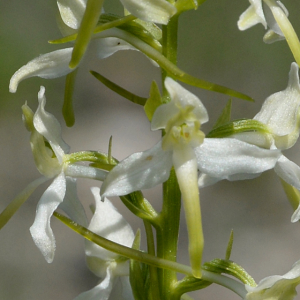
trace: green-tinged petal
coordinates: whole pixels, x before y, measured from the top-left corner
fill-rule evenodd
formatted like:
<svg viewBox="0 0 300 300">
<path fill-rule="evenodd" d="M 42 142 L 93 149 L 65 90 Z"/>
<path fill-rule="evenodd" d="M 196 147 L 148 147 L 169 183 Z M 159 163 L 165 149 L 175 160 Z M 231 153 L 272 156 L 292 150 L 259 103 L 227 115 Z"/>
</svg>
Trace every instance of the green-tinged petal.
<svg viewBox="0 0 300 300">
<path fill-rule="evenodd" d="M 246 284 L 246 288 L 248 292 L 244 300 L 264 300 L 268 299 L 277 300 L 292 300 L 297 295 L 296 288 L 300 283 L 300 260 L 294 264 L 292 268 L 289 272 L 282 276 L 278 275 L 267 277 L 260 281 L 256 287 L 251 287 Z"/>
<path fill-rule="evenodd" d="M 134 94 L 121 87 L 108 79 L 100 74 L 94 71 L 90 71 L 90 73 L 106 86 L 110 89 L 118 94 L 123 97 L 134 103 L 141 105 L 145 105 L 146 101 L 146 98 L 141 97 Z M 119 49 L 115 51 L 122 50 L 123 49 Z"/>
<path fill-rule="evenodd" d="M 63 141 L 61 131 L 61 127 L 57 119 L 51 114 L 45 111 L 46 98 L 45 97 L 45 88 L 42 86 L 38 94 L 39 105 L 33 119 L 33 122 L 36 130 L 47 139 L 51 146 L 56 156 L 61 164 L 63 159 L 64 154 L 69 152 L 70 147 Z"/>
<path fill-rule="evenodd" d="M 55 239 L 53 232 L 50 225 L 50 220 L 53 213 L 57 208 L 64 198 L 66 191 L 66 180 L 63 172 L 59 175 L 58 175 L 44 193 L 39 201 L 37 208 L 35 220 L 33 224 L 30 228 L 31 235 L 36 245 L 39 249 L 49 264 L 53 261 L 56 246 Z"/>
<path fill-rule="evenodd" d="M 64 199 L 64 200 L 59 206 L 59 208 L 63 210 L 69 217 L 77 223 L 83 226 L 88 226 L 88 223 L 84 208 L 83 207 L 77 195 L 76 179 L 67 176 L 66 179 L 66 193 Z"/>
<path fill-rule="evenodd" d="M 267 27 L 267 22 L 266 22 L 262 6 L 262 0 L 250 0 L 251 5 L 250 6 L 240 17 L 238 23 L 238 28 L 241 30 L 245 30 L 259 23 L 261 23 L 266 29 Z"/>
<path fill-rule="evenodd" d="M 80 62 L 87 48 L 99 18 L 104 0 L 87 0 L 87 4 L 85 12 L 79 29 L 77 38 L 75 43 L 73 52 L 72 53 L 72 57 L 69 66 L 72 69 L 76 68 Z"/>
<path fill-rule="evenodd" d="M 155 111 L 162 103 L 162 99 L 157 85 L 155 81 L 153 81 L 151 85 L 149 98 L 147 100 L 144 107 L 145 112 L 149 120 L 150 121 L 151 121 Z"/>
<path fill-rule="evenodd" d="M 229 122 L 230 122 L 231 117 L 231 113 L 232 101 L 231 98 L 227 103 L 223 110 L 222 110 L 221 114 L 213 127 L 213 129 L 214 129 L 220 126 L 224 125 Z"/>
<path fill-rule="evenodd" d="M 75 122 L 75 118 L 73 106 L 73 95 L 75 84 L 76 77 L 78 69 L 76 69 L 76 70 L 68 74 L 66 78 L 65 89 L 64 98 L 64 102 L 62 110 L 63 115 L 65 122 L 68 127 L 72 127 L 73 126 Z"/>
<path fill-rule="evenodd" d="M 298 138 L 299 134 L 299 120 L 298 113 L 300 105 L 300 88 L 298 71 L 299 69 L 297 63 L 292 63 L 289 75 L 289 80 L 287 88 L 283 91 L 273 94 L 266 99 L 259 113 L 253 118 L 265 124 L 266 124 L 274 135 L 276 147 L 282 149 L 288 148 L 294 145 Z M 287 142 L 279 138 L 283 137 L 286 136 Z"/>
<path fill-rule="evenodd" d="M 78 29 L 85 11 L 86 5 L 87 0 L 57 0 L 57 3 L 61 17 L 65 24 L 70 27 L 74 29 Z"/>
<path fill-rule="evenodd" d="M 152 148 L 143 152 L 135 153 L 125 159 L 112 169 L 107 176 L 106 180 L 103 183 L 101 189 L 101 195 L 105 197 L 114 196 L 125 195 L 138 190 L 150 188 L 167 180 L 172 166 L 172 152 L 162 150 L 161 145 L 161 141 Z"/>
<path fill-rule="evenodd" d="M 243 179 L 243 174 L 259 174 L 274 167 L 282 153 L 278 150 L 271 150 L 263 149 L 247 143 L 234 139 L 210 139 L 206 138 L 202 144 L 194 149 L 196 153 L 198 163 L 198 167 L 201 172 L 219 180 L 226 179 L 231 180 L 234 178 L 234 180 Z M 230 177 L 234 175 L 236 175 L 236 177 Z"/>
<path fill-rule="evenodd" d="M 41 178 L 35 180 L 28 185 L 22 192 L 18 194 L 16 198 L 14 198 L 6 208 L 1 212 L 0 217 L 0 229 L 2 229 L 11 218 L 18 210 L 22 205 L 30 196 L 35 190 L 37 187 L 49 179 L 45 177 L 41 177 Z"/>
<path fill-rule="evenodd" d="M 197 181 L 198 175 L 197 166 L 197 162 L 194 151 L 190 146 L 185 146 L 181 147 L 179 146 L 173 150 L 173 162 L 182 196 L 186 219 L 189 239 L 189 254 L 193 275 L 197 278 L 201 278 L 201 266 L 204 243 L 200 205 L 199 192 Z"/>
<path fill-rule="evenodd" d="M 48 79 L 55 78 L 66 75 L 72 71 L 69 67 L 69 63 L 70 61 L 73 48 L 67 48 L 65 49 L 57 50 L 40 56 L 32 60 L 15 72 L 10 81 L 9 90 L 12 94 L 16 92 L 19 84 L 22 80 L 35 76 Z"/>
<path fill-rule="evenodd" d="M 295 219 L 300 219 L 300 193 L 298 189 L 297 189 L 293 186 L 289 184 L 285 181 L 282 179 L 281 178 L 281 182 L 288 199 L 294 211 L 295 211 L 293 216 L 292 217 L 292 218 L 295 217 Z"/>
<path fill-rule="evenodd" d="M 161 24 L 167 24 L 170 18 L 176 13 L 176 9 L 173 5 L 168 2 L 164 0 L 121 0 L 121 2 L 126 9 L 132 14 L 142 20 L 156 23 Z"/>
<path fill-rule="evenodd" d="M 278 161 L 274 169 L 278 176 L 284 180 L 287 183 L 300 190 L 300 167 L 288 159 L 283 155 L 282 155 Z M 291 218 L 291 222 L 297 222 L 300 218 L 300 211 L 299 206 L 298 208 L 293 214 Z"/>
</svg>

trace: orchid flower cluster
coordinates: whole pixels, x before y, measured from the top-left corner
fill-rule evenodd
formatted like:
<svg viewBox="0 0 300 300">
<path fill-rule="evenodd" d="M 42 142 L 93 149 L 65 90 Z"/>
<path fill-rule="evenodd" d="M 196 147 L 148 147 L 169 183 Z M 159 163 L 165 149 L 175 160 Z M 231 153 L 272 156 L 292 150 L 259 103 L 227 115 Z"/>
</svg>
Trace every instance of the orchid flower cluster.
<svg viewBox="0 0 300 300">
<path fill-rule="evenodd" d="M 285 191 L 294 209 L 290 222 L 295 223 L 300 220 L 300 167 L 283 155 L 282 151 L 291 148 L 298 140 L 300 129 L 300 84 L 299 79 L 300 43 L 288 17 L 288 9 L 278 0 L 250 0 L 250 7 L 242 13 L 238 22 L 238 29 L 245 30 L 261 22 L 267 31 L 263 38 L 266 43 L 286 40 L 295 59 L 291 66 L 286 89 L 272 94 L 263 103 L 260 111 L 251 119 L 230 120 L 231 100 L 227 104 L 213 128 L 208 132 L 202 131 L 202 125 L 209 121 L 209 114 L 201 100 L 187 89 L 187 85 L 250 101 L 250 97 L 239 91 L 195 77 L 177 67 L 177 31 L 180 14 L 202 7 L 204 0 L 121 0 L 124 10 L 124 16 L 109 14 L 103 10 L 104 0 L 56 0 L 59 16 L 58 21 L 63 37 L 51 42 L 57 44 L 73 42 L 73 46 L 44 54 L 30 61 L 15 72 L 11 78 L 9 88 L 10 92 L 15 93 L 21 81 L 33 76 L 49 79 L 66 76 L 65 97 L 63 115 L 67 126 L 71 127 L 75 121 L 72 101 L 77 69 L 89 57 L 89 51 L 96 51 L 99 59 L 103 59 L 120 50 L 137 50 L 144 54 L 162 74 L 162 94 L 154 80 L 151 86 L 149 98 L 139 97 L 94 71 L 90 73 L 109 88 L 126 99 L 144 108 L 151 130 L 161 130 L 161 140 L 146 151 L 133 153 L 120 162 L 112 154 L 112 144 L 110 139 L 107 153 L 88 150 L 70 153 L 70 146 L 63 140 L 61 126 L 55 116 L 46 111 L 46 87 L 39 87 L 37 108 L 35 112 L 25 103 L 22 107 L 23 122 L 30 135 L 30 145 L 36 166 L 42 176 L 28 185 L 0 214 L 0 229 L 4 226 L 38 186 L 47 181 L 52 181 L 39 200 L 30 233 L 35 244 L 49 264 L 54 260 L 56 248 L 55 235 L 51 227 L 51 220 L 54 216 L 85 238 L 85 251 L 87 267 L 99 278 L 99 284 L 77 296 L 75 300 L 98 300 L 115 299 L 156 300 L 191 299 L 187 292 L 203 289 L 214 283 L 231 290 L 245 300 L 285 300 L 294 299 L 297 287 L 300 283 L 300 260 L 283 276 L 276 275 L 265 278 L 257 284 L 243 267 L 230 259 L 233 239 L 231 234 L 225 258 L 204 262 L 201 255 L 205 246 L 200 201 L 201 189 L 222 180 L 236 181 L 253 179 L 265 171 L 273 169 L 280 178 Z M 90 222 L 77 194 L 77 182 L 78 178 L 94 180 L 96 186 L 91 189 L 96 204 Z M 177 258 L 181 202 L 184 208 L 188 239 L 189 265 L 179 264 Z M 110 201 L 111 197 L 118 197 L 131 212 L 143 221 L 145 230 L 134 233 L 129 224 Z M 143 191 L 162 184 L 162 209 L 158 212 L 143 195 Z M 146 236 L 147 250 L 140 250 L 141 234 Z M 89 48 L 90 43 L 95 43 L 95 47 Z M 178 273 L 185 274 L 179 280 Z M 64 215 L 56 210 L 63 210 Z"/>
</svg>

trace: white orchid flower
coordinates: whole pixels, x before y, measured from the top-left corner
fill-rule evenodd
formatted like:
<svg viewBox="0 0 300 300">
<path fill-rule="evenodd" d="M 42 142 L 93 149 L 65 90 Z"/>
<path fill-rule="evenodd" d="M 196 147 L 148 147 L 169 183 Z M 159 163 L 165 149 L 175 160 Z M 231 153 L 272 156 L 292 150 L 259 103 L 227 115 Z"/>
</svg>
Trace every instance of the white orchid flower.
<svg viewBox="0 0 300 300">
<path fill-rule="evenodd" d="M 134 300 L 134 299 L 129 281 L 129 269 L 128 260 L 89 241 L 86 241 L 85 249 L 87 264 L 89 268 L 94 274 L 103 279 L 99 284 L 92 289 L 79 295 L 73 300 L 105 300 L 109 299 Z M 134 239 L 134 234 L 130 226 L 109 200 L 101 201 L 99 188 L 93 187 L 91 190 L 94 196 L 96 204 L 96 210 L 88 228 L 91 231 L 107 239 L 125 246 L 132 247 Z M 119 296 L 114 298 L 110 298 L 112 292 L 119 292 Z"/>
<path fill-rule="evenodd" d="M 269 6 L 264 0 L 249 0 L 250 4 L 251 4 L 249 8 L 240 16 L 238 23 L 238 28 L 241 30 L 245 30 L 259 23 L 263 25 L 265 29 L 269 28 L 268 32 L 264 35 L 264 40 L 266 43 L 270 43 L 284 39 L 286 39 L 276 20 L 275 19 Z M 276 6 L 279 9 L 288 17 L 288 12 L 284 5 L 279 1 L 275 1 L 271 0 L 272 4 Z"/>
<path fill-rule="evenodd" d="M 296 62 L 300 65 L 300 42 L 296 33 L 293 27 L 288 18 L 288 12 L 284 5 L 280 1 L 272 0 L 249 0 L 251 4 L 249 8 L 241 15 L 238 22 L 238 26 L 240 30 L 244 30 L 257 24 L 258 23 L 262 23 L 265 29 L 270 28 L 263 38 L 264 42 L 268 43 L 272 43 L 280 40 L 285 39 L 288 44 Z"/>
<path fill-rule="evenodd" d="M 61 136 L 61 128 L 59 123 L 53 115 L 45 111 L 46 98 L 45 97 L 45 88 L 41 87 L 38 96 L 39 104 L 35 115 L 26 104 L 23 107 L 23 118 L 26 126 L 31 132 L 30 142 L 35 162 L 38 170 L 45 177 L 36 183 L 34 188 L 46 180 L 53 179 L 52 183 L 43 194 L 38 204 L 36 214 L 35 220 L 30 229 L 31 234 L 35 243 L 45 257 L 46 261 L 50 263 L 53 261 L 55 249 L 55 240 L 54 235 L 50 226 L 50 220 L 53 213 L 58 207 L 62 209 L 76 222 L 85 226 L 87 223 L 84 210 L 80 202 L 77 197 L 76 184 L 76 179 L 81 177 L 100 180 L 104 180 L 106 174 L 104 171 L 81 165 L 70 164 L 67 160 L 67 153 L 69 153 L 69 147 L 63 140 Z"/>
<path fill-rule="evenodd" d="M 296 142 L 299 136 L 300 120 L 299 116 L 300 98 L 300 88 L 298 71 L 299 69 L 297 63 L 292 63 L 290 72 L 288 85 L 286 89 L 270 96 L 265 100 L 259 113 L 253 118 L 266 125 L 270 134 L 266 135 L 256 132 L 249 132 L 237 134 L 231 137 L 265 148 L 285 150 L 293 146 Z M 281 154 L 274 167 L 276 174 L 289 184 L 300 190 L 300 167 Z M 213 178 L 204 171 L 199 180 L 199 185 L 202 187 L 218 181 L 225 178 Z M 252 175 L 252 167 L 249 172 L 245 169 L 244 173 L 239 174 L 239 176 L 233 176 L 226 178 L 229 180 L 250 179 Z M 292 216 L 291 221 L 296 223 L 300 218 L 300 205 Z"/>
<path fill-rule="evenodd" d="M 47 79 L 57 78 L 70 73 L 75 70 L 68 67 L 72 56 L 73 47 L 62 49 L 41 55 L 28 62 L 28 63 L 15 72 L 10 81 L 9 91 L 14 94 L 17 90 L 19 83 L 25 79 L 36 76 Z M 113 28 L 97 34 L 97 37 L 93 40 L 97 45 L 97 55 L 99 59 L 107 58 L 120 50 L 138 50 L 122 39 L 117 37 L 122 35 L 122 31 L 117 28 Z M 76 32 L 79 28 L 86 6 L 86 0 L 61 0 L 57 1 L 63 25 L 61 27 L 62 31 L 68 34 Z M 160 1 L 170 4 L 164 0 Z M 88 57 L 91 54 L 87 54 Z"/>
<path fill-rule="evenodd" d="M 244 299 L 247 300 L 292 300 L 297 295 L 296 288 L 300 283 L 300 260 L 294 264 L 292 268 L 289 272 L 282 276 L 276 275 L 267 277 L 260 281 L 256 287 L 252 287 L 247 285 L 245 286 L 248 293 L 246 295 Z"/>
<path fill-rule="evenodd" d="M 162 183 L 168 179 L 172 166 L 174 166 L 182 195 L 186 217 L 190 243 L 189 248 L 191 264 L 195 276 L 200 276 L 200 271 L 203 242 L 198 183 L 198 170 L 213 177 L 226 178 L 236 174 L 243 173 L 250 168 L 253 175 L 274 167 L 280 155 L 280 150 L 266 150 L 235 139 L 204 139 L 205 135 L 200 129 L 200 125 L 208 121 L 208 114 L 202 102 L 194 95 L 182 87 L 171 78 L 166 78 L 165 85 L 172 100 L 167 104 L 159 106 L 152 117 L 151 130 L 164 129 L 166 133 L 160 142 L 150 149 L 143 152 L 133 154 L 115 166 L 108 175 L 101 188 L 101 196 L 105 197 L 125 195 L 134 191 L 153 187 L 158 184 Z"/>
</svg>

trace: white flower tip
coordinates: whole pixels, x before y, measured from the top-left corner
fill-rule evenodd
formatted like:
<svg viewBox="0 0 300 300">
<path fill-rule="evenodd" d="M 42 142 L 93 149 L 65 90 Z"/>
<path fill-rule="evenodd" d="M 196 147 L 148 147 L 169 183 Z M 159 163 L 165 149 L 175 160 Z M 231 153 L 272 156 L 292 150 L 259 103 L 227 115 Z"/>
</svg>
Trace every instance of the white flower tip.
<svg viewBox="0 0 300 300">
<path fill-rule="evenodd" d="M 299 67 L 297 63 L 293 62 L 291 65 L 291 68 L 289 74 L 289 79 L 288 86 L 291 88 L 297 89 L 300 93 L 299 77 L 298 70 L 299 72 Z"/>
<path fill-rule="evenodd" d="M 295 223 L 300 220 L 300 203 L 297 209 L 296 209 L 291 218 L 291 222 L 294 223 Z"/>
<path fill-rule="evenodd" d="M 38 92 L 38 96 L 39 102 L 40 102 L 45 99 L 45 87 L 44 86 L 40 86 L 40 91 Z"/>
<path fill-rule="evenodd" d="M 52 235 L 52 239 L 46 235 L 43 229 L 42 231 L 40 226 L 35 226 L 35 224 L 33 224 L 30 228 L 30 232 L 32 236 L 34 242 L 41 252 L 45 259 L 48 263 L 52 263 L 54 258 L 55 250 L 56 246 L 54 237 Z"/>
<path fill-rule="evenodd" d="M 15 80 L 14 76 L 13 76 L 10 81 L 9 88 L 9 92 L 12 93 L 16 93 L 18 85 L 18 81 Z"/>
</svg>

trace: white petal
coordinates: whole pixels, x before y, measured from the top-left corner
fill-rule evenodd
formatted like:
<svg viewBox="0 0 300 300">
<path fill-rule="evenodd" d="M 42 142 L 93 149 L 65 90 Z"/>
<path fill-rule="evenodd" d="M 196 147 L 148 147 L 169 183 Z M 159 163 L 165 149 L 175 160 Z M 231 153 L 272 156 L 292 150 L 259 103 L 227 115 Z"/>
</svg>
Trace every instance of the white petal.
<svg viewBox="0 0 300 300">
<path fill-rule="evenodd" d="M 58 0 L 57 3 L 60 13 L 61 17 L 65 24 L 74 29 L 78 29 L 85 11 L 86 5 L 87 0 Z"/>
<path fill-rule="evenodd" d="M 112 55 L 116 52 L 122 50 L 136 50 L 137 52 L 137 49 L 128 43 L 121 39 L 113 37 L 109 37 L 111 38 L 101 38 L 94 41 L 97 43 L 97 49 L 98 49 L 97 53 L 99 58 L 102 59 L 106 58 Z"/>
<path fill-rule="evenodd" d="M 285 90 L 274 94 L 268 97 L 265 101 L 260 111 L 254 118 L 256 120 L 268 125 L 274 134 L 280 136 L 288 135 L 294 131 L 297 124 L 297 120 L 300 102 L 300 90 L 298 70 L 299 70 L 297 63 L 292 63 L 291 68 L 289 75 L 289 79 L 288 86 Z"/>
<path fill-rule="evenodd" d="M 72 55 L 73 48 L 67 48 L 48 53 L 40 56 L 36 58 L 29 62 L 18 70 L 12 77 L 10 81 L 9 89 L 11 93 L 16 93 L 18 85 L 22 80 L 35 76 L 48 79 L 55 78 L 66 75 L 72 71 L 69 67 L 69 63 Z"/>
<path fill-rule="evenodd" d="M 50 263 L 53 261 L 55 250 L 55 239 L 52 230 L 50 226 L 50 220 L 53 213 L 64 198 L 66 190 L 66 182 L 65 177 L 63 171 L 60 175 L 55 178 L 53 182 L 44 193 L 41 198 L 38 204 L 36 214 L 35 220 L 33 224 L 30 228 L 31 235 L 36 245 L 40 250 L 44 256 L 47 262 Z"/>
<path fill-rule="evenodd" d="M 238 23 L 238 28 L 241 30 L 245 30 L 259 23 L 263 24 L 264 27 L 267 28 L 267 24 L 262 7 L 262 0 L 250 0 L 251 5 L 240 17 Z"/>
<path fill-rule="evenodd" d="M 288 159 L 283 155 L 282 155 L 279 160 L 278 160 L 274 169 L 278 176 L 279 176 L 285 181 L 289 184 L 297 188 L 298 189 L 300 189 L 300 167 Z"/>
<path fill-rule="evenodd" d="M 108 300 L 113 286 L 114 278 L 112 274 L 112 272 L 108 266 L 106 273 L 106 275 L 103 281 L 92 289 L 77 296 L 74 300 Z"/>
<path fill-rule="evenodd" d="M 265 299 L 284 300 L 290 300 L 294 299 L 295 295 L 297 294 L 295 288 L 300 282 L 300 260 L 294 264 L 292 268 L 289 272 L 282 276 L 277 275 L 273 276 L 267 277 L 260 281 L 256 287 L 245 286 L 248 292 L 248 293 L 245 299 L 248 300 L 261 300 Z"/>
<path fill-rule="evenodd" d="M 96 210 L 88 228 L 88 229 L 97 234 L 112 241 L 120 244 L 126 246 L 131 247 L 134 240 L 134 234 L 129 224 L 123 217 L 116 209 L 108 199 L 104 199 L 102 203 L 100 196 L 100 189 L 95 187 L 91 189 L 94 196 L 96 204 Z M 110 261 L 114 259 L 118 258 L 119 255 L 105 249 L 89 241 L 86 241 L 86 255 L 96 257 L 104 261 Z"/>
<path fill-rule="evenodd" d="M 167 24 L 169 20 L 177 11 L 175 7 L 167 1 L 163 0 L 121 0 L 121 2 L 126 9 L 132 14 L 142 20 L 156 23 L 161 24 Z"/>
<path fill-rule="evenodd" d="M 39 105 L 33 119 L 34 126 L 36 130 L 48 140 L 60 163 L 62 163 L 62 159 L 64 154 L 69 152 L 70 147 L 63 141 L 61 134 L 61 127 L 57 119 L 51 114 L 45 111 L 46 98 L 45 97 L 45 88 L 41 87 L 38 95 Z"/>
<path fill-rule="evenodd" d="M 107 171 L 106 171 L 91 167 L 82 165 L 78 165 L 72 164 L 74 165 L 68 165 L 65 169 L 65 173 L 68 177 L 69 176 L 76 178 L 85 178 L 97 180 L 104 181 L 108 173 Z"/>
<path fill-rule="evenodd" d="M 87 219 L 84 208 L 83 207 L 79 199 L 78 200 L 77 192 L 76 179 L 68 177 L 66 177 L 66 193 L 63 201 L 59 206 L 59 208 L 63 210 L 72 220 L 81 225 L 85 227 L 89 226 L 88 225 Z"/>
<path fill-rule="evenodd" d="M 172 152 L 168 151 L 163 151 L 161 147 L 161 142 L 160 142 L 150 149 L 143 152 L 135 153 L 131 155 L 122 161 L 110 171 L 102 185 L 101 190 L 101 195 L 107 197 L 125 195 L 138 190 L 150 188 L 162 183 L 168 179 L 171 167 L 172 167 Z"/>
<path fill-rule="evenodd" d="M 211 139 L 205 138 L 203 144 L 194 149 L 197 157 L 199 171 L 203 173 L 219 179 L 229 179 L 231 175 L 240 174 L 257 174 L 273 168 L 281 154 L 280 150 L 269 150 L 260 148 L 235 139 L 223 138 L 225 139 Z"/>
</svg>

